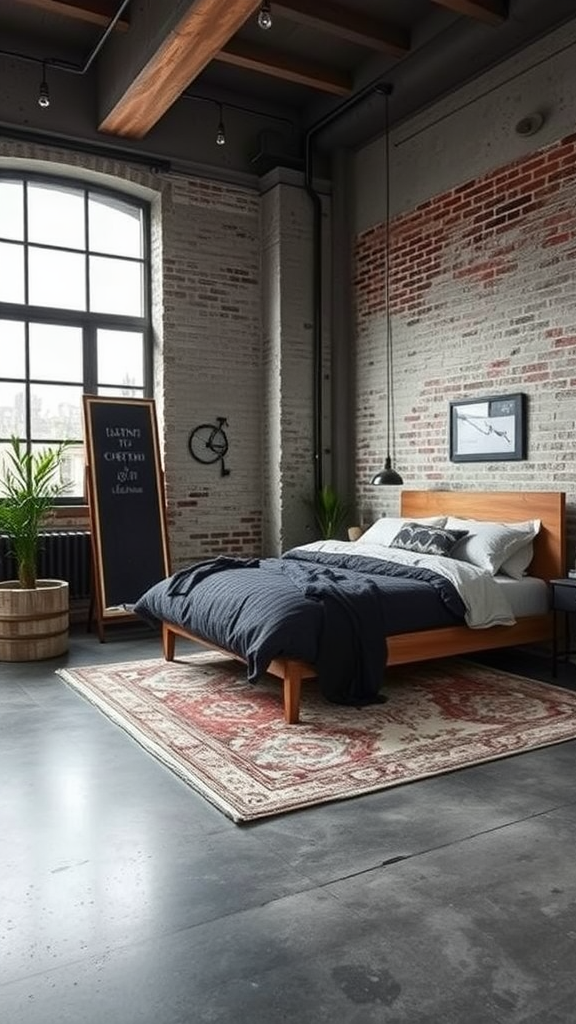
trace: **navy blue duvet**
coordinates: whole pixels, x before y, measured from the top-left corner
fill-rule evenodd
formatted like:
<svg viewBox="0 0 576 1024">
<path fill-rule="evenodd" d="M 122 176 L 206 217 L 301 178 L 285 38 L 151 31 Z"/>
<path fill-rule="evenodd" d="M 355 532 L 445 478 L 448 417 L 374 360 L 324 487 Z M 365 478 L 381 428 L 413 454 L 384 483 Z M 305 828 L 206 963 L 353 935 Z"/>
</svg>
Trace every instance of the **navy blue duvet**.
<svg viewBox="0 0 576 1024">
<path fill-rule="evenodd" d="M 338 703 L 360 704 L 375 701 L 382 685 L 386 658 L 385 636 L 464 623 L 464 605 L 451 583 L 431 570 L 358 556 L 292 549 L 281 558 L 253 559 L 221 557 L 186 568 L 152 587 L 137 602 L 133 610 L 152 623 L 167 621 L 246 659 L 249 680 L 256 681 L 275 657 L 295 658 L 315 666 L 325 698 Z"/>
</svg>

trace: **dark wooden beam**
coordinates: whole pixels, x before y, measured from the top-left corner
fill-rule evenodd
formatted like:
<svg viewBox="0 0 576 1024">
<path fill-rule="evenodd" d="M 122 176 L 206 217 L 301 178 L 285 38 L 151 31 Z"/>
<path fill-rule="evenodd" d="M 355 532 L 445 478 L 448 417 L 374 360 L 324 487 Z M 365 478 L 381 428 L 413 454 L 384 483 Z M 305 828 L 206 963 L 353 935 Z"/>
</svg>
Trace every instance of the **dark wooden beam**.
<svg viewBox="0 0 576 1024">
<path fill-rule="evenodd" d="M 149 56 L 141 70 L 127 85 L 99 126 L 99 130 L 131 138 L 143 138 L 161 118 L 185 89 L 213 59 L 244 23 L 260 7 L 260 0 L 188 0 L 180 20 L 167 30 L 156 50 Z"/>
<path fill-rule="evenodd" d="M 317 90 L 340 96 L 348 95 L 352 90 L 352 82 L 349 76 L 345 73 L 265 48 L 234 39 L 215 55 L 215 60 L 261 73 L 287 81 L 307 86 Z"/>
<path fill-rule="evenodd" d="M 458 14 L 464 15 L 493 25 L 499 25 L 507 19 L 507 3 L 503 0 L 432 0 L 438 5 L 449 9 Z"/>
<path fill-rule="evenodd" d="M 40 9 L 49 13 L 53 13 L 105 27 L 109 24 L 114 16 L 119 5 L 115 0 L 17 0 L 18 3 Z M 124 17 L 119 19 L 115 26 L 115 30 L 126 31 L 129 27 L 129 21 Z"/>
<path fill-rule="evenodd" d="M 323 33 L 330 34 L 362 46 L 399 57 L 404 56 L 410 49 L 410 36 L 403 28 L 391 25 L 356 11 L 345 8 L 330 0 L 273 0 L 271 13 L 280 15 L 297 23 L 309 26 Z"/>
</svg>

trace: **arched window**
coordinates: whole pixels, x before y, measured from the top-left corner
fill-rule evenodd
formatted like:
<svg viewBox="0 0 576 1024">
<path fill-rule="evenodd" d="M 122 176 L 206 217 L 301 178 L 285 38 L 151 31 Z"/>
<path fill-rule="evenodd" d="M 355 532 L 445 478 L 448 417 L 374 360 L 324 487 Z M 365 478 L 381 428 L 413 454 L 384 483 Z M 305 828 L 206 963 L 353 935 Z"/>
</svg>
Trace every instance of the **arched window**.
<svg viewBox="0 0 576 1024">
<path fill-rule="evenodd" d="M 151 367 L 149 275 L 149 225 L 147 205 L 127 196 L 60 179 L 4 172 L 0 174 L 0 461 L 13 434 L 19 436 L 32 450 L 70 439 L 79 443 L 71 450 L 66 471 L 71 483 L 66 501 L 83 500 L 84 473 L 82 393 L 138 397 L 151 394 Z"/>
</svg>

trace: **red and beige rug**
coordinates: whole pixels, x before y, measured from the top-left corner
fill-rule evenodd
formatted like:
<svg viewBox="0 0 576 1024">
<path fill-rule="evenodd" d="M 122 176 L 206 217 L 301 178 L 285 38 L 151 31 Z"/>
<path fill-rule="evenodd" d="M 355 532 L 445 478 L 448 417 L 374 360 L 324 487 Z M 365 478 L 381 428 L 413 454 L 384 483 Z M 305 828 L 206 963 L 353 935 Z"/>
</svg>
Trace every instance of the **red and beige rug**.
<svg viewBox="0 0 576 1024">
<path fill-rule="evenodd" d="M 570 739 L 576 738 L 576 693 L 495 670 L 454 660 L 388 669 L 383 690 L 388 702 L 359 709 L 334 706 L 321 699 L 314 681 L 303 684 L 300 725 L 288 727 L 283 720 L 280 684 L 272 679 L 248 685 L 242 664 L 208 651 L 173 661 L 153 660 L 58 670 L 59 675 L 191 786 L 238 823 L 371 792 Z"/>
</svg>

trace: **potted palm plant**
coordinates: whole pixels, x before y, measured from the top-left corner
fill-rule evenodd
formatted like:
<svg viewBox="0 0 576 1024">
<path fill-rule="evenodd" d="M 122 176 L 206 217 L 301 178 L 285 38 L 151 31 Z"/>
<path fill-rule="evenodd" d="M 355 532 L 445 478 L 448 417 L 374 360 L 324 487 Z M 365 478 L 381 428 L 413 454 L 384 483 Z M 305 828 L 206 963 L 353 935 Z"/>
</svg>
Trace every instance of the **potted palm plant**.
<svg viewBox="0 0 576 1024">
<path fill-rule="evenodd" d="M 330 484 L 325 484 L 317 491 L 312 505 L 317 526 L 323 539 L 332 539 L 337 537 L 347 516 L 349 509 L 347 503 L 341 499 L 334 488 Z"/>
<path fill-rule="evenodd" d="M 62 480 L 63 457 L 71 442 L 31 452 L 17 437 L 12 437 L 0 475 L 0 532 L 8 537 L 10 551 L 16 561 L 18 580 L 0 581 L 0 661 L 28 661 L 57 656 L 68 649 L 68 582 L 59 580 L 36 580 L 36 569 L 41 527 L 45 525 L 55 499 L 67 491 L 68 484 Z"/>
</svg>

